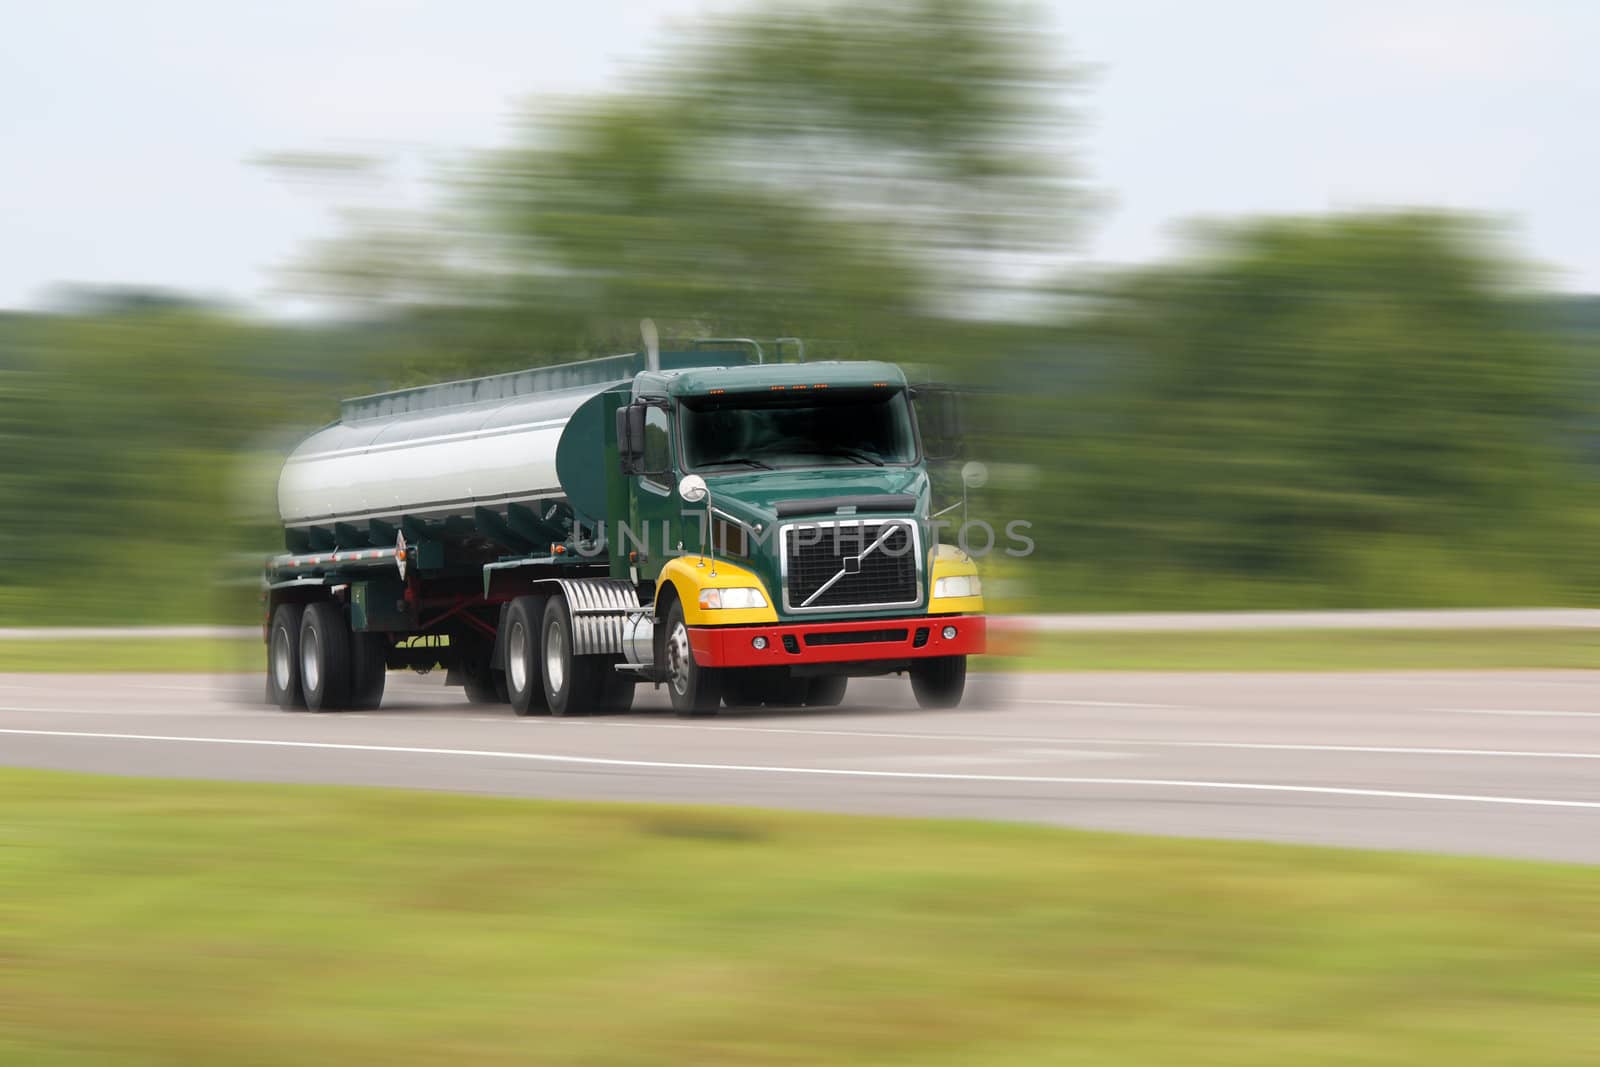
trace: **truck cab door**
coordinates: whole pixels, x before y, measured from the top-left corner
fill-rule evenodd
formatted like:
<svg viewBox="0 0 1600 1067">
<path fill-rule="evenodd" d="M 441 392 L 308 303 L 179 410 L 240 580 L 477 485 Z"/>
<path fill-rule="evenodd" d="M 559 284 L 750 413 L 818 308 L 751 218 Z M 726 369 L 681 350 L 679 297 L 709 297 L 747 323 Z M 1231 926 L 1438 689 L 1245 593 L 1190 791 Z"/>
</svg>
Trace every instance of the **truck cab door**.
<svg viewBox="0 0 1600 1067">
<path fill-rule="evenodd" d="M 677 492 L 677 475 L 672 414 L 665 400 L 646 399 L 633 404 L 631 423 L 640 439 L 627 442 L 632 447 L 622 449 L 623 471 L 630 481 L 628 535 L 619 534 L 619 548 L 639 552 L 640 575 L 653 578 L 682 542 L 687 550 L 698 546 L 698 528 L 688 530 L 681 512 L 685 507 Z"/>
</svg>

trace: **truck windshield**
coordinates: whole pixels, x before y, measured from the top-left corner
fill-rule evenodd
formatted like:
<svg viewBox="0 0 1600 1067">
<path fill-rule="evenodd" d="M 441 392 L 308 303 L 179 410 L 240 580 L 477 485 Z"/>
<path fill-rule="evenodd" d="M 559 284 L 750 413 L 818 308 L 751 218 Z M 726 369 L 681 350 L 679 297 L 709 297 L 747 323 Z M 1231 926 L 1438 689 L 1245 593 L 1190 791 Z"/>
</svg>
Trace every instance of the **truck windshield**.
<svg viewBox="0 0 1600 1067">
<path fill-rule="evenodd" d="M 916 460 L 916 444 L 911 414 L 903 391 L 873 388 L 767 392 L 685 397 L 682 402 L 681 421 L 686 464 L 689 469 L 766 469 L 827 466 L 909 464 Z"/>
</svg>

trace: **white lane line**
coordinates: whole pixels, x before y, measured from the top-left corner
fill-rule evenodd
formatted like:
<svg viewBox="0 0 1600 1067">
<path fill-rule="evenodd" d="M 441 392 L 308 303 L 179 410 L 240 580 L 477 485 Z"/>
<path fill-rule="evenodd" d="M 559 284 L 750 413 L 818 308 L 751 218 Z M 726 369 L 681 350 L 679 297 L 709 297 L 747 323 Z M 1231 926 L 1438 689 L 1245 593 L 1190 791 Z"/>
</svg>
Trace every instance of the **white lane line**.
<svg viewBox="0 0 1600 1067">
<path fill-rule="evenodd" d="M 0 713 L 11 712 L 34 714 L 100 715 L 111 717 L 134 716 L 198 718 L 217 718 L 218 710 L 214 708 L 157 706 L 139 707 L 124 705 L 91 708 L 55 706 L 22 706 L 0 705 Z M 257 710 L 249 708 L 229 708 L 223 714 L 230 718 L 257 717 L 282 720 L 286 713 L 280 710 Z M 349 713 L 341 713 L 341 718 L 360 717 Z"/>
<path fill-rule="evenodd" d="M 1600 752 L 1478 749 L 1442 747 L 1144 739 L 850 730 L 730 725 L 696 725 L 673 723 L 615 722 L 567 719 L 409 714 L 402 721 L 454 722 L 459 721 L 519 725 L 535 728 L 590 728 L 675 730 L 886 739 L 994 743 L 1127 746 L 1258 751 L 1289 751 L 1471 757 L 1600 760 Z M 193 717 L 197 712 L 174 712 L 156 709 L 100 709 L 53 707 L 0 706 L 0 712 L 151 715 Z M 283 719 L 283 711 L 228 710 L 227 716 Z M 390 718 L 382 714 L 341 712 L 336 720 Z"/>
<path fill-rule="evenodd" d="M 1298 785 L 1204 780 L 1004 775 L 944 772 L 893 771 L 874 769 L 703 763 L 623 759 L 506 751 L 261 739 L 40 730 L 0 728 L 0 734 L 195 744 L 205 744 L 503 759 L 561 764 L 654 769 L 972 782 L 1122 786 L 1268 792 L 1600 810 L 1600 801 L 1592 801 Z"/>
<path fill-rule="evenodd" d="M 1528 717 L 1573 717 L 1600 718 L 1600 712 L 1570 711 L 1562 710 L 1514 709 L 1436 708 L 1427 711 L 1447 713 Z"/>
<path fill-rule="evenodd" d="M 981 734 L 935 733 L 718 725 L 696 725 L 665 723 L 578 721 L 541 718 L 522 718 L 514 721 L 534 727 L 574 727 L 738 732 L 872 738 L 878 739 L 1043 744 L 1127 746 L 1276 751 L 1337 752 L 1379 754 L 1575 759 L 1600 760 L 1600 753 L 1521 750 L 1493 750 L 1413 746 L 1210 741 Z M 483 718 L 475 721 L 504 722 L 508 720 Z"/>
<path fill-rule="evenodd" d="M 1162 703 L 1148 703 L 1090 700 L 1049 698 L 1014 698 L 1009 702 L 1023 704 L 1115 708 L 1148 709 L 1174 709 L 1188 706 Z"/>
</svg>

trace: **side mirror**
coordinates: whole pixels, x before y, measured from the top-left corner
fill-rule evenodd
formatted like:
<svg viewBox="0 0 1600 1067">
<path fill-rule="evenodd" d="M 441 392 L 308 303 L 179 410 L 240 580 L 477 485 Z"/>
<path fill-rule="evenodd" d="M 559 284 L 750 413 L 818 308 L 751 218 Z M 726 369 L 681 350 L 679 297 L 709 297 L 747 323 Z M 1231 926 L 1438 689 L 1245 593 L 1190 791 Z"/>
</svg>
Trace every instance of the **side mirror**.
<svg viewBox="0 0 1600 1067">
<path fill-rule="evenodd" d="M 631 404 L 616 409 L 616 434 L 621 473 L 627 475 L 644 473 L 643 468 L 645 412 L 643 405 Z"/>
<path fill-rule="evenodd" d="M 925 457 L 930 460 L 949 460 L 960 458 L 963 434 L 961 402 L 958 392 L 946 386 L 931 385 L 920 387 L 915 391 L 914 400 L 921 432 Z"/>
<path fill-rule="evenodd" d="M 961 476 L 964 487 L 968 489 L 976 489 L 981 488 L 987 484 L 989 476 L 988 467 L 981 462 L 973 460 L 964 464 L 961 470 Z"/>
<path fill-rule="evenodd" d="M 697 474 L 689 474 L 682 478 L 678 486 L 679 495 L 685 501 L 691 503 L 697 503 L 708 498 L 708 487 L 703 477 Z"/>
</svg>

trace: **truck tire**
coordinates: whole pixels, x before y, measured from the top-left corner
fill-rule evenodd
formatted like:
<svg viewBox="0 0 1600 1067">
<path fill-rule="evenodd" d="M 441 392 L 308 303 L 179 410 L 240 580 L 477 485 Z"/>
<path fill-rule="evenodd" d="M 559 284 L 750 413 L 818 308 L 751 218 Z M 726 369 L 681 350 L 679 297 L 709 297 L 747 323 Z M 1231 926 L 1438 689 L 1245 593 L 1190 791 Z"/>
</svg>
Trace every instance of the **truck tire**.
<svg viewBox="0 0 1600 1067">
<path fill-rule="evenodd" d="M 466 647 L 459 665 L 465 694 L 468 702 L 476 705 L 508 703 L 507 685 L 502 672 L 495 670 L 492 661 L 493 646 L 491 642 L 472 640 Z"/>
<path fill-rule="evenodd" d="M 353 632 L 351 636 L 351 684 L 350 707 L 357 710 L 371 710 L 380 706 L 386 682 L 387 666 L 386 660 L 387 641 L 383 634 L 371 632 Z"/>
<path fill-rule="evenodd" d="M 722 677 L 722 699 L 725 706 L 731 709 L 747 709 L 761 707 L 769 697 L 771 688 L 762 668 L 736 668 L 726 670 Z"/>
<path fill-rule="evenodd" d="M 468 702 L 475 705 L 502 704 L 508 702 L 508 695 L 504 682 L 496 680 L 495 673 L 480 664 L 477 668 L 463 668 L 463 689 Z"/>
<path fill-rule="evenodd" d="M 845 694 L 849 679 L 845 674 L 836 676 L 820 676 L 809 679 L 809 689 L 806 695 L 805 705 L 809 707 L 834 707 L 840 704 Z"/>
<path fill-rule="evenodd" d="M 914 695 L 920 707 L 929 709 L 955 707 L 960 703 L 964 691 L 967 669 L 966 656 L 945 656 L 914 660 L 908 670 Z"/>
<path fill-rule="evenodd" d="M 351 633 L 340 606 L 330 601 L 318 601 L 307 606 L 302 616 L 300 632 L 300 668 L 302 688 L 307 708 L 313 711 L 338 711 L 349 705 L 352 678 L 350 645 Z"/>
<path fill-rule="evenodd" d="M 694 661 L 686 623 L 680 602 L 674 601 L 668 612 L 664 635 L 663 664 L 666 670 L 669 694 L 673 708 L 680 717 L 694 717 L 715 715 L 721 702 L 723 675 L 719 670 L 700 666 Z"/>
<path fill-rule="evenodd" d="M 540 638 L 546 598 L 537 594 L 515 598 L 507 612 L 504 645 L 504 675 L 508 699 L 515 714 L 521 716 L 544 714 L 548 709 L 540 668 Z"/>
<path fill-rule="evenodd" d="M 284 710 L 297 710 L 304 707 L 299 664 L 299 642 L 303 608 L 301 604 L 285 603 L 276 606 L 269 629 L 267 673 L 269 701 Z"/>
<path fill-rule="evenodd" d="M 574 636 L 570 612 L 564 595 L 552 595 L 546 602 L 540 643 L 541 653 L 540 663 L 544 692 L 550 713 L 555 716 L 589 713 L 600 709 L 611 660 L 603 656 L 574 654 Z"/>
<path fill-rule="evenodd" d="M 604 657 L 604 674 L 600 702 L 601 710 L 609 712 L 625 712 L 631 709 L 636 693 L 637 677 L 630 672 L 616 670 L 615 664 L 621 662 L 620 657 Z"/>
</svg>

